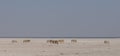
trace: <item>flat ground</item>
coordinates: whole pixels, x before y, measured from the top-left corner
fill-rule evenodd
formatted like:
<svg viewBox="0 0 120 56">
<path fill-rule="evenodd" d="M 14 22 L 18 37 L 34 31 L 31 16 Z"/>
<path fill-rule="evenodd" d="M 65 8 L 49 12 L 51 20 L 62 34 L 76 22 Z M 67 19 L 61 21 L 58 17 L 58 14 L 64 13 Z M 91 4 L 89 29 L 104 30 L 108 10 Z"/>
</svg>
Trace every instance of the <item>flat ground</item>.
<svg viewBox="0 0 120 56">
<path fill-rule="evenodd" d="M 40 38 L 36 39 L 38 38 L 33 39 L 35 38 L 1 38 L 0 41 L 0 56 L 120 56 L 120 40 L 119 38 L 117 39 L 75 39 L 78 41 L 75 43 L 71 43 L 71 40 L 73 39 L 62 39 L 62 40 L 66 41 L 62 44 L 51 44 L 46 42 L 46 41 L 51 39 L 45 38 L 47 39 Z M 30 42 L 23 43 L 23 40 L 30 40 Z M 12 42 L 12 40 L 16 40 L 18 42 Z M 105 40 L 108 41 L 110 42 L 104 43 Z M 61 39 L 56 39 L 56 40 L 60 40 Z"/>
</svg>

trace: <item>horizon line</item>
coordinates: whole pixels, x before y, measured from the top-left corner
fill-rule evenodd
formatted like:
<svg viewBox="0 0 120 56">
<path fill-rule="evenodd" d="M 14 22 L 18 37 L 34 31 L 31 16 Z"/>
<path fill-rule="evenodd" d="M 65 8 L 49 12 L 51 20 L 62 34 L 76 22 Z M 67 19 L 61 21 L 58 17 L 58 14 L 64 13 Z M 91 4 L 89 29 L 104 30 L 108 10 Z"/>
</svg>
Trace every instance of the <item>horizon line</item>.
<svg viewBox="0 0 120 56">
<path fill-rule="evenodd" d="M 1 38 L 120 38 L 120 37 L 0 37 Z"/>
</svg>

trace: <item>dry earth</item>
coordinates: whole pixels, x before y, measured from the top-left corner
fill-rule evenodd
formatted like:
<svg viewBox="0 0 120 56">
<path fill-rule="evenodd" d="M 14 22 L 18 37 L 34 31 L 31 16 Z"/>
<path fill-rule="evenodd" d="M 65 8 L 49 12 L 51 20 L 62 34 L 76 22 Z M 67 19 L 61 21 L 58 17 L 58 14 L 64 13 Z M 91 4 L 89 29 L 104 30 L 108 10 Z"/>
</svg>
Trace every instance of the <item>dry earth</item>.
<svg viewBox="0 0 120 56">
<path fill-rule="evenodd" d="M 37 38 L 33 39 L 35 38 L 1 38 L 0 41 L 0 56 L 120 56 L 120 41 L 119 37 L 118 39 L 75 39 L 78 41 L 75 43 L 71 43 L 71 40 L 73 39 L 61 39 L 65 41 L 63 44 L 51 44 L 46 42 L 46 41 L 51 39 L 46 38 L 45 39 Z M 27 42 L 23 43 L 23 40 L 30 40 L 30 42 Z M 12 40 L 16 40 L 14 41 L 12 43 Z M 104 42 L 104 41 L 108 41 L 109 42 Z M 60 39 L 55 39 L 58 40 Z"/>
</svg>

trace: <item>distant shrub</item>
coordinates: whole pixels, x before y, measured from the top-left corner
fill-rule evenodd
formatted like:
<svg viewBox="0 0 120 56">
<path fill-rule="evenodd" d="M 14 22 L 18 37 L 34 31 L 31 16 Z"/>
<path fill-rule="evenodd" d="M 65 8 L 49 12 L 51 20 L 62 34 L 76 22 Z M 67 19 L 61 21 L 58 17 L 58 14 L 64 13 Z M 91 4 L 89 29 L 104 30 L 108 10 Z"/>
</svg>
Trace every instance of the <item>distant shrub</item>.
<svg viewBox="0 0 120 56">
<path fill-rule="evenodd" d="M 12 43 L 17 43 L 17 40 L 12 40 Z"/>
<path fill-rule="evenodd" d="M 106 40 L 105 39 L 104 44 L 109 44 L 110 42 Z"/>
<path fill-rule="evenodd" d="M 71 40 L 71 43 L 77 43 L 77 40 Z"/>
<path fill-rule="evenodd" d="M 23 43 L 28 43 L 32 40 L 23 40 Z"/>
</svg>

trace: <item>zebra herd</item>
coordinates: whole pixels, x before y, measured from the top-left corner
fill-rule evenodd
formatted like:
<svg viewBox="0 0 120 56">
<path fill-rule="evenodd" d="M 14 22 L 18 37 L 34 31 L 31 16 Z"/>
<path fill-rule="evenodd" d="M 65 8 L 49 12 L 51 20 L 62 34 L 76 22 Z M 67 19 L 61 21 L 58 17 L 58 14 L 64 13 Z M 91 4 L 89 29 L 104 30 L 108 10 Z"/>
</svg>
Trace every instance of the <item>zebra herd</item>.
<svg viewBox="0 0 120 56">
<path fill-rule="evenodd" d="M 47 43 L 54 44 L 62 44 L 66 41 L 62 40 L 47 40 Z M 26 43 L 30 43 L 32 41 L 30 40 L 24 40 L 21 42 Z M 77 40 L 71 40 L 71 43 L 77 43 Z M 19 41 L 15 40 L 10 41 L 13 43 L 17 43 Z"/>
<path fill-rule="evenodd" d="M 62 44 L 66 41 L 62 40 L 47 40 L 47 43 L 54 44 Z M 77 40 L 71 40 L 71 43 L 77 43 Z"/>
<path fill-rule="evenodd" d="M 54 44 L 63 44 L 64 42 L 64 40 L 47 40 L 47 43 Z"/>
<path fill-rule="evenodd" d="M 62 44 L 66 41 L 62 40 L 47 40 L 47 43 L 54 44 Z M 21 42 L 26 43 L 30 43 L 32 41 L 30 40 L 24 40 Z M 106 40 L 105 39 L 104 44 L 110 44 L 110 42 Z M 77 40 L 71 40 L 71 43 L 77 43 Z M 17 43 L 19 41 L 15 40 L 10 41 L 13 43 Z"/>
</svg>

